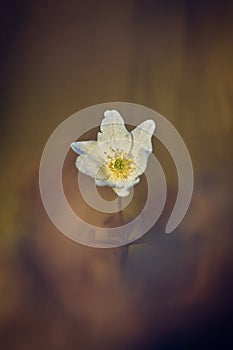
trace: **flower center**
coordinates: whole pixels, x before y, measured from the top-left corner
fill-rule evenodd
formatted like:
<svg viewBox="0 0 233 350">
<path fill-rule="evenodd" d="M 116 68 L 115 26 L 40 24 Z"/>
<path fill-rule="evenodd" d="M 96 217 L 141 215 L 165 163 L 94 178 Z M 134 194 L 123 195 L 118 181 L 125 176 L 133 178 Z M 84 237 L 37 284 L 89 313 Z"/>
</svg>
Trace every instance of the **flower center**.
<svg viewBox="0 0 233 350">
<path fill-rule="evenodd" d="M 113 156 L 108 155 L 107 157 L 109 161 L 107 165 L 111 172 L 114 178 L 117 179 L 121 180 L 126 179 L 130 176 L 134 168 L 133 167 L 133 162 L 124 151 L 120 150 L 115 150 L 111 148 L 111 150 L 113 154 Z"/>
<path fill-rule="evenodd" d="M 123 159 L 119 158 L 117 158 L 114 163 L 113 167 L 115 168 L 113 169 L 119 170 L 123 170 L 125 166 L 124 162 L 125 163 Z"/>
</svg>

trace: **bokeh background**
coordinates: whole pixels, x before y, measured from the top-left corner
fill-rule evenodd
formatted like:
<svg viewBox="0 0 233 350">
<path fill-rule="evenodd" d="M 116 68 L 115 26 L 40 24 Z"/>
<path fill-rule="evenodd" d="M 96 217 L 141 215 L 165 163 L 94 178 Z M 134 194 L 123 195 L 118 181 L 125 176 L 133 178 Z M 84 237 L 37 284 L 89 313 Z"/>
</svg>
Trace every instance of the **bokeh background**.
<svg viewBox="0 0 233 350">
<path fill-rule="evenodd" d="M 233 344 L 232 331 L 233 292 L 232 185 L 232 156 L 233 92 L 232 73 L 233 51 L 232 39 L 233 27 L 233 1 L 165 0 L 86 1 L 72 0 L 23 1 L 9 0 L 1 2 L 1 83 L 2 87 L 1 140 L 1 174 L 0 287 L 0 349 L 5 350 L 49 349 L 54 350 L 89 350 L 186 349 L 230 349 Z M 54 228 L 43 209 L 38 189 L 38 167 L 43 147 L 53 130 L 68 116 L 88 106 L 109 101 L 123 101 L 141 104 L 156 110 L 167 118 L 179 131 L 187 145 L 193 162 L 195 177 L 195 186 L 191 206 L 181 225 L 170 235 L 164 235 L 164 228 L 173 204 L 177 189 L 177 181 L 175 167 L 167 151 L 158 142 L 155 153 L 163 166 L 168 181 L 169 193 L 163 217 L 143 239 L 129 248 L 129 254 L 123 277 L 119 267 L 123 255 L 120 249 L 101 250 L 82 246 L 69 240 Z M 68 189 L 69 179 L 74 174 L 73 163 L 65 167 Z M 76 193 L 70 188 L 70 196 Z"/>
</svg>

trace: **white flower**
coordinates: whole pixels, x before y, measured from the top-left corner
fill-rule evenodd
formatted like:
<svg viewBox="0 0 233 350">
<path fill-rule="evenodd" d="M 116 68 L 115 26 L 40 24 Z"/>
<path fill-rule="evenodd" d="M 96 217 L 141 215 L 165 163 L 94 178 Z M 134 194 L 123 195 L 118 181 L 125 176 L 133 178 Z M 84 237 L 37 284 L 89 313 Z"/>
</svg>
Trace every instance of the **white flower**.
<svg viewBox="0 0 233 350">
<path fill-rule="evenodd" d="M 76 166 L 81 172 L 94 178 L 97 186 L 110 186 L 118 196 L 124 197 L 129 194 L 129 189 L 140 181 L 139 176 L 143 174 L 147 165 L 148 158 L 152 151 L 152 147 L 151 138 L 155 129 L 155 123 L 152 119 L 144 121 L 131 132 L 126 129 L 124 121 L 119 112 L 115 110 L 106 110 L 98 134 L 97 141 L 90 141 L 72 142 L 71 147 L 79 156 L 76 160 Z"/>
</svg>

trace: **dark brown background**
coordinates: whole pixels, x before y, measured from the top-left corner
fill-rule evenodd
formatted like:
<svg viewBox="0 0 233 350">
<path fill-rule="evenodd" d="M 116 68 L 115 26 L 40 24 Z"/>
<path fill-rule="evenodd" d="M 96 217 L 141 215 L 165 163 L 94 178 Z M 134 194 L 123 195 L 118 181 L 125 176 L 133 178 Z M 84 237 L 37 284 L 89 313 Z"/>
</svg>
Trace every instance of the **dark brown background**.
<svg viewBox="0 0 233 350">
<path fill-rule="evenodd" d="M 54 350 L 93 349 L 205 349 L 230 349 L 232 344 L 232 252 L 232 124 L 233 100 L 232 67 L 233 57 L 232 34 L 232 1 L 227 1 L 162 0 L 88 1 L 12 1 L 1 2 L 2 71 L 1 76 L 3 108 L 1 115 L 1 217 L 0 256 L 0 347 L 4 350 L 50 349 Z M 176 175 L 173 162 L 160 144 L 155 151 L 166 173 L 170 191 L 163 219 L 148 233 L 140 244 L 131 246 L 124 279 L 119 274 L 120 250 L 103 251 L 80 246 L 68 240 L 52 226 L 41 204 L 38 187 L 38 170 L 41 153 L 50 134 L 65 118 L 81 109 L 95 104 L 110 101 L 127 101 L 145 105 L 160 112 L 178 129 L 189 149 L 194 166 L 195 184 L 193 199 L 188 214 L 173 235 L 165 235 L 163 231 L 176 191 Z"/>
</svg>

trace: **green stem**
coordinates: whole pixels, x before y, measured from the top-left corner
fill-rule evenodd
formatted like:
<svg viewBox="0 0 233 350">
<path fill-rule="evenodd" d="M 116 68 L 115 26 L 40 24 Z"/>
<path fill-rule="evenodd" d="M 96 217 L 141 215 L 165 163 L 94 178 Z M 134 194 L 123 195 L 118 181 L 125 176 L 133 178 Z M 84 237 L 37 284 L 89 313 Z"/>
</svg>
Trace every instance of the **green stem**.
<svg viewBox="0 0 233 350">
<path fill-rule="evenodd" d="M 122 201 L 121 197 L 118 196 L 118 207 L 119 219 L 119 223 L 120 225 L 118 226 L 123 226 L 124 224 L 124 219 L 122 207 Z"/>
<path fill-rule="evenodd" d="M 120 248 L 122 253 L 121 255 L 120 268 L 122 274 L 124 275 L 125 267 L 127 263 L 128 257 L 128 252 L 129 244 L 125 245 Z M 118 204 L 119 222 L 120 226 L 123 226 L 124 224 L 124 217 L 122 207 L 122 201 L 121 197 L 118 196 Z"/>
</svg>

